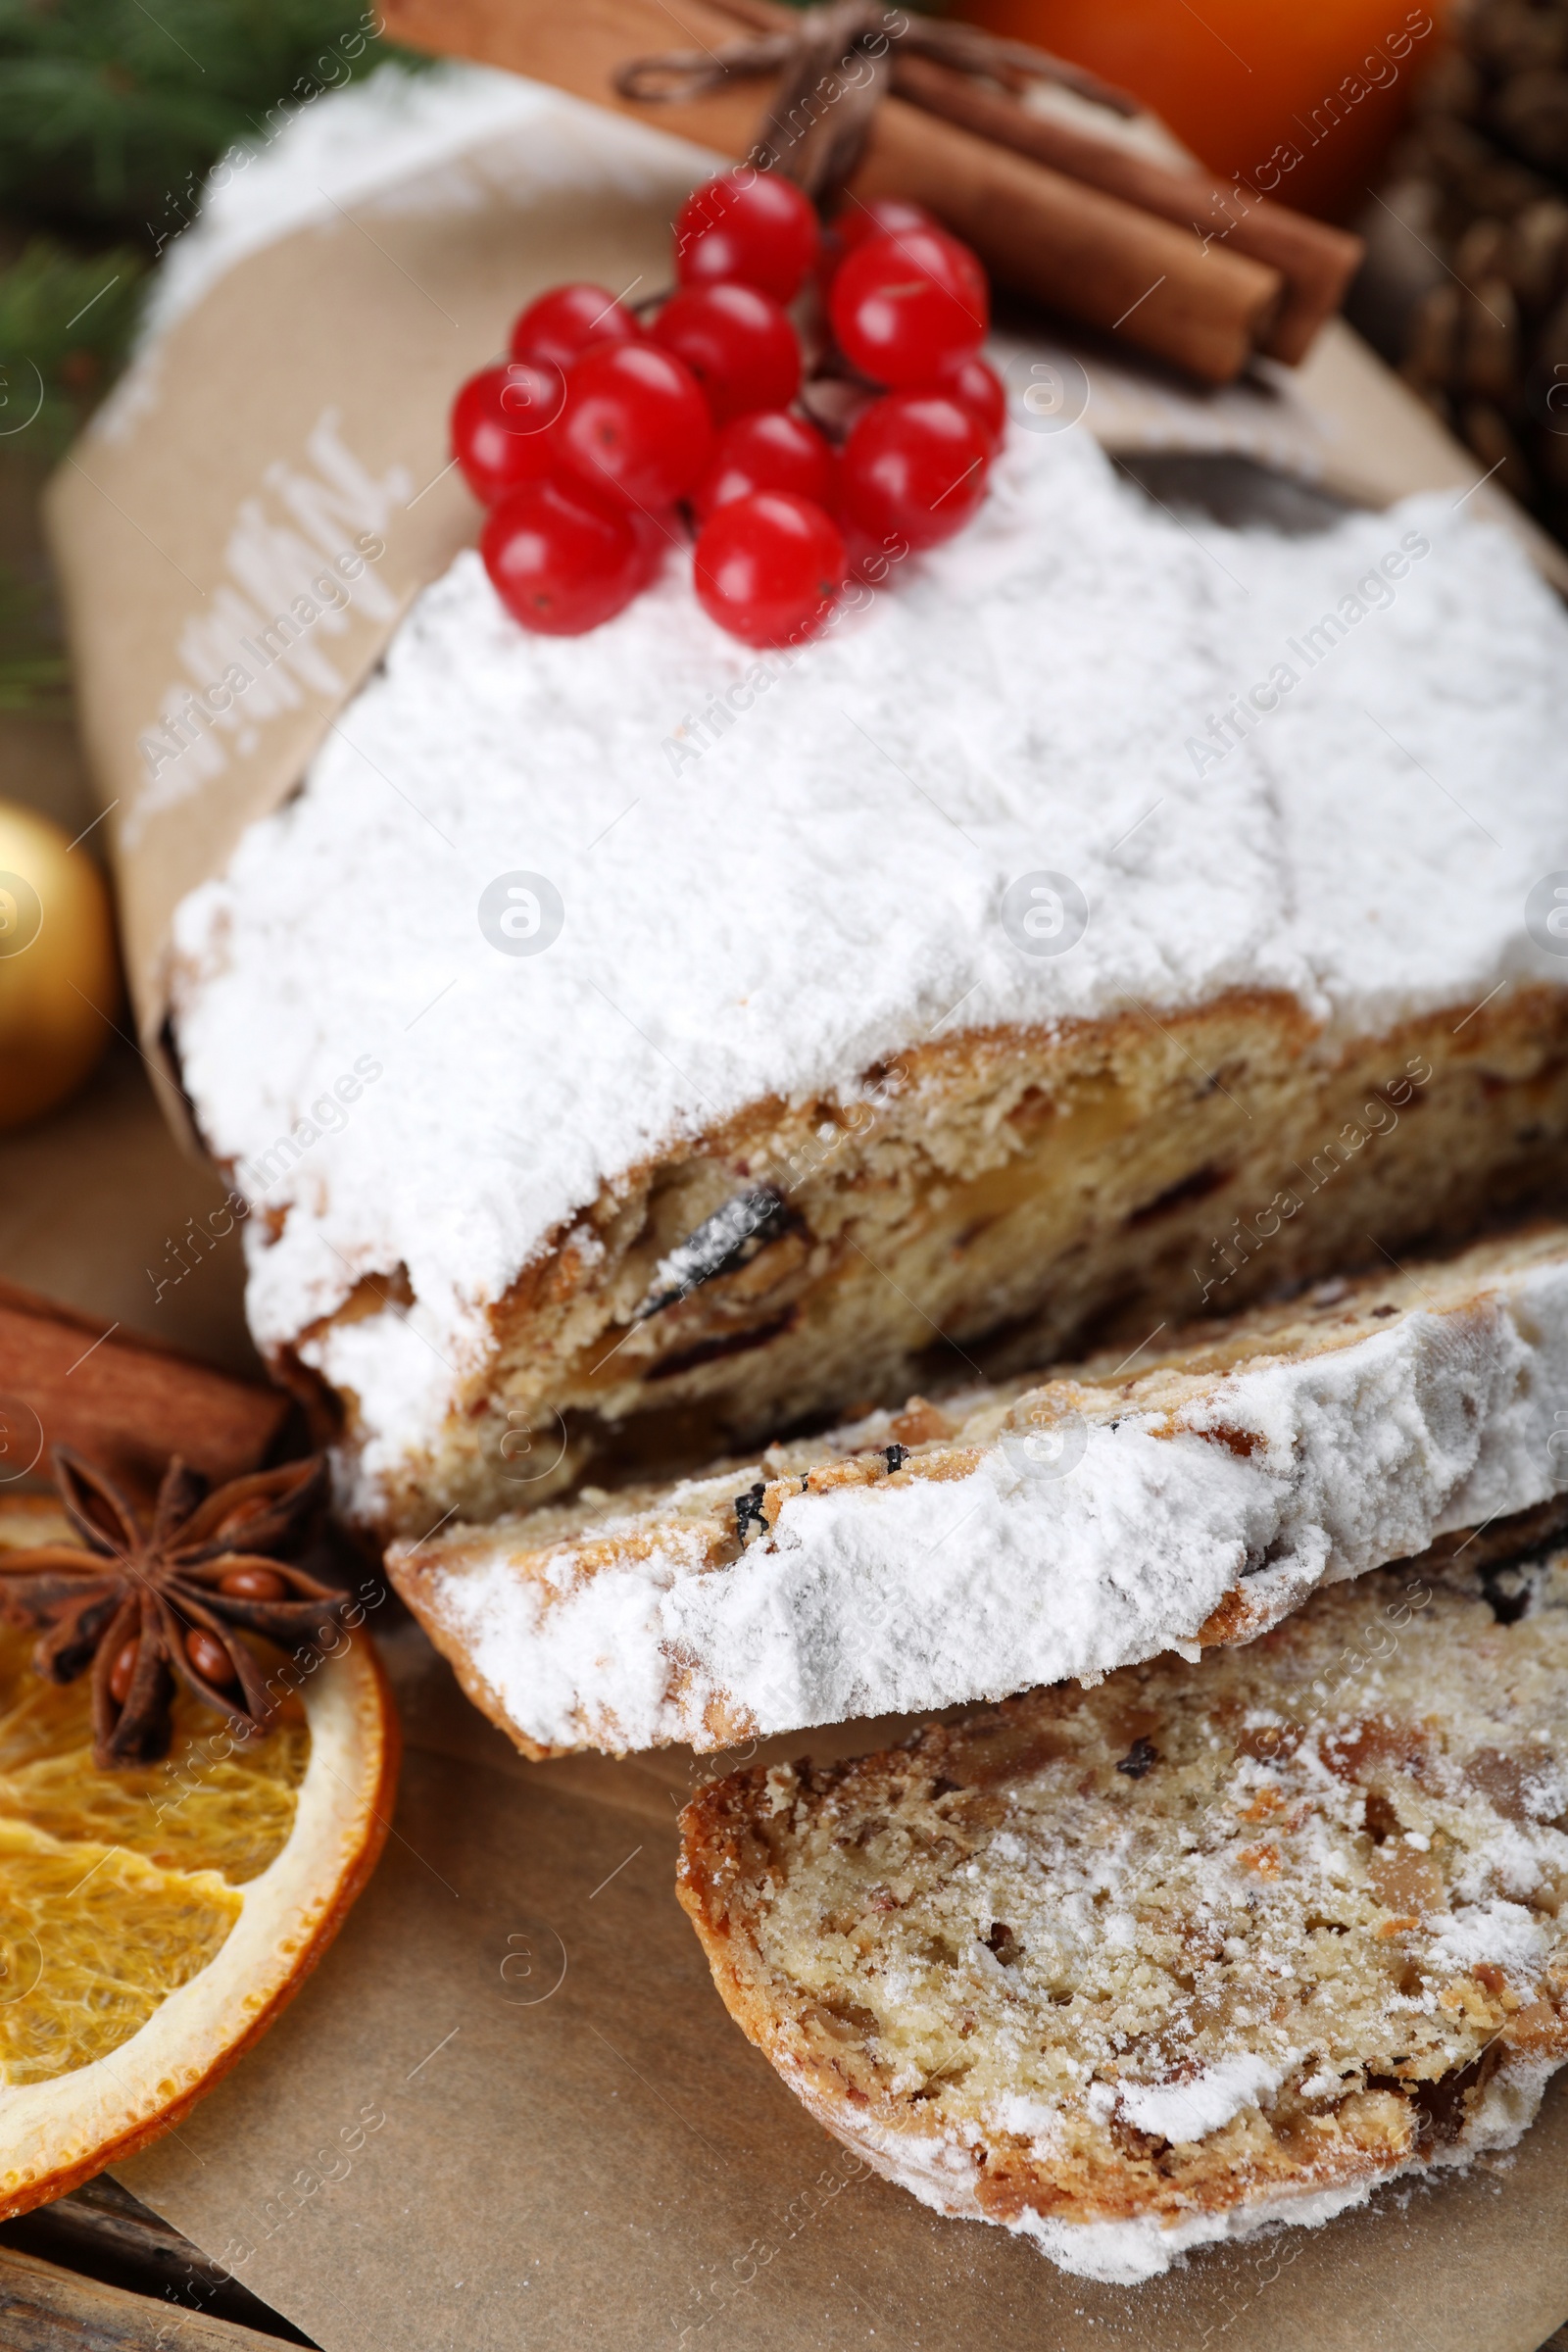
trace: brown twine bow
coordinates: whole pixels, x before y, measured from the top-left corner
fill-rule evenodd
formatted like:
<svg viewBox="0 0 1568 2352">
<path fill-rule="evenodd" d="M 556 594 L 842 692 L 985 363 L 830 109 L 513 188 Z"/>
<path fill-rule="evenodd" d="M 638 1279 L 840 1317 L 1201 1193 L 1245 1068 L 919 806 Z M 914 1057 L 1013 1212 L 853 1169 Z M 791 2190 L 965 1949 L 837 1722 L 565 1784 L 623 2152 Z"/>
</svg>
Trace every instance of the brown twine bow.
<svg viewBox="0 0 1568 2352">
<path fill-rule="evenodd" d="M 1093 75 L 1028 44 L 1000 39 L 972 26 L 906 13 L 876 0 L 829 0 L 829 4 L 804 9 L 795 21 L 710 50 L 672 51 L 630 61 L 614 75 L 617 94 L 639 102 L 667 103 L 698 99 L 739 78 L 783 74 L 748 160 L 758 169 L 773 169 L 800 183 L 824 211 L 831 209 L 859 160 L 878 102 L 890 87 L 899 87 L 898 56 L 901 50 L 1015 91 L 1029 80 L 1051 80 L 1128 119 L 1143 112 L 1137 101 Z"/>
</svg>

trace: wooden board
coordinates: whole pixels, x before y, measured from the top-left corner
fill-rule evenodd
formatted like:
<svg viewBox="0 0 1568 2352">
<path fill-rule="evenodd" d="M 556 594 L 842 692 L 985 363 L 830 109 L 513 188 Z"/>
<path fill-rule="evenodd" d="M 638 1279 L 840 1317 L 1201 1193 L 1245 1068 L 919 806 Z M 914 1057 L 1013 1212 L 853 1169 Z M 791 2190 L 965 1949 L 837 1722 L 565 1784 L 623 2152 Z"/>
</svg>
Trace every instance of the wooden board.
<svg viewBox="0 0 1568 2352">
<path fill-rule="evenodd" d="M 277 2337 L 88 2279 L 30 2256 L 0 2248 L 0 2342 L 7 2352 L 276 2352 Z"/>
<path fill-rule="evenodd" d="M 260 2301 L 227 2272 L 108 2176 L 103 2174 L 77 2190 L 0 2227 L 0 2345 L 8 2352 L 68 2345 L 158 2346 L 165 2352 L 216 2352 L 216 2347 L 309 2345 L 309 2339 Z"/>
</svg>

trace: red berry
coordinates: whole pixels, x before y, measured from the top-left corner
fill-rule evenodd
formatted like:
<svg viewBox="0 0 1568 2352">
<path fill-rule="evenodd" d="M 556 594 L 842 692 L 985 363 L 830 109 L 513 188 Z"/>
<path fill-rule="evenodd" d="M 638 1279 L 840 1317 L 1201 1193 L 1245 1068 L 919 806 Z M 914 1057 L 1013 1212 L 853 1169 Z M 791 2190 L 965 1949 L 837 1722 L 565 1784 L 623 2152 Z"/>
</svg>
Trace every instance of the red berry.
<svg viewBox="0 0 1568 2352">
<path fill-rule="evenodd" d="M 941 225 L 925 208 L 910 200 L 892 198 L 873 199 L 868 203 L 850 197 L 833 220 L 832 226 L 845 255 L 876 236 L 884 234 L 900 234 L 911 230 L 937 230 Z"/>
<path fill-rule="evenodd" d="M 607 506 L 576 485 L 546 478 L 513 492 L 493 509 L 480 538 L 480 553 L 491 580 L 506 607 L 523 626 L 543 634 L 580 634 L 614 616 L 647 582 L 646 551 L 626 513 Z"/>
<path fill-rule="evenodd" d="M 712 452 L 712 426 L 701 389 L 684 364 L 670 353 L 647 341 L 591 349 L 566 373 L 564 407 L 549 434 L 553 462 L 616 501 L 660 510 L 689 491 L 706 470 Z"/>
<path fill-rule="evenodd" d="M 818 249 L 819 227 L 814 207 L 795 184 L 777 174 L 746 167 L 698 187 L 682 207 L 675 223 L 676 273 L 683 285 L 738 281 L 760 288 L 784 304 L 794 299 Z"/>
<path fill-rule="evenodd" d="M 794 328 L 780 304 L 755 287 L 738 282 L 685 287 L 664 306 L 652 329 L 654 339 L 684 362 L 702 387 L 717 425 L 755 410 L 784 408 L 793 398 L 800 383 L 801 352 Z"/>
<path fill-rule="evenodd" d="M 1004 384 L 993 368 L 980 357 L 971 357 L 944 372 L 928 386 L 922 388 L 956 402 L 974 416 L 988 436 L 993 452 L 1000 448 L 1005 435 L 1006 398 Z"/>
<path fill-rule="evenodd" d="M 887 198 L 865 201 L 849 197 L 824 232 L 817 271 L 817 285 L 822 301 L 826 304 L 834 276 L 849 253 L 877 235 L 898 234 L 913 229 L 940 229 L 941 223 L 923 207 L 907 199 Z"/>
<path fill-rule="evenodd" d="M 720 432 L 712 464 L 692 499 L 699 517 L 704 520 L 719 507 L 760 490 L 786 490 L 831 511 L 836 502 L 836 461 L 830 445 L 813 424 L 781 410 L 756 412 L 734 419 Z"/>
<path fill-rule="evenodd" d="M 841 461 L 842 497 L 847 514 L 874 539 L 905 541 L 911 550 L 933 547 L 955 534 L 971 516 L 984 497 L 990 449 L 986 433 L 970 413 L 953 401 L 931 392 L 896 392 L 876 402 L 863 413 L 850 434 Z"/>
<path fill-rule="evenodd" d="M 713 620 L 749 645 L 765 646 L 799 642 L 814 633 L 826 619 L 845 577 L 845 546 L 839 528 L 815 502 L 786 492 L 760 491 L 721 506 L 705 525 L 696 546 L 694 576 L 698 599 Z"/>
<path fill-rule="evenodd" d="M 514 362 L 505 367 L 484 369 L 466 381 L 459 391 L 450 416 L 453 452 L 474 495 L 487 505 L 523 482 L 541 477 L 549 466 L 545 432 L 564 403 L 564 380 L 557 368 Z"/>
<path fill-rule="evenodd" d="M 871 238 L 849 255 L 834 279 L 828 308 L 835 336 L 850 363 L 876 382 L 900 386 L 925 382 L 978 351 L 989 322 L 988 289 L 983 268 L 969 249 L 940 230 L 912 229 Z"/>
<path fill-rule="evenodd" d="M 524 309 L 514 324 L 511 346 L 513 358 L 565 369 L 587 350 L 599 343 L 621 344 L 640 340 L 642 331 L 635 317 L 604 286 L 574 281 L 550 290 Z"/>
</svg>

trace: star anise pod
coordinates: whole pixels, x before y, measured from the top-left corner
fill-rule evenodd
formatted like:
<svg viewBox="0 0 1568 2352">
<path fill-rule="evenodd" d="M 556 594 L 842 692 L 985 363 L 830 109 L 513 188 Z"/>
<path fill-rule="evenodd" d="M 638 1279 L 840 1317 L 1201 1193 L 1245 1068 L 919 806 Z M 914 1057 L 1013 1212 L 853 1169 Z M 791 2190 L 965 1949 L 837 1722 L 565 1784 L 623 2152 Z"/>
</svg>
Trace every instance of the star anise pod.
<svg viewBox="0 0 1568 2352">
<path fill-rule="evenodd" d="M 94 1761 L 103 1769 L 149 1763 L 167 1754 L 172 1738 L 172 1704 L 176 1681 L 211 1709 L 257 1732 L 268 1729 L 277 1712 L 260 1660 L 240 1635 L 249 1631 L 287 1647 L 328 1627 L 347 1598 L 278 1557 L 302 1542 L 326 1499 L 326 1469 L 320 1456 L 236 1479 L 209 1492 L 208 1481 L 175 1456 L 166 1470 L 149 1523 L 112 1480 L 66 1446 L 55 1447 L 56 1482 L 78 1541 L 0 1552 L 0 1614 L 42 1629 L 31 1662 L 40 1677 L 65 1685 L 91 1668 Z"/>
</svg>

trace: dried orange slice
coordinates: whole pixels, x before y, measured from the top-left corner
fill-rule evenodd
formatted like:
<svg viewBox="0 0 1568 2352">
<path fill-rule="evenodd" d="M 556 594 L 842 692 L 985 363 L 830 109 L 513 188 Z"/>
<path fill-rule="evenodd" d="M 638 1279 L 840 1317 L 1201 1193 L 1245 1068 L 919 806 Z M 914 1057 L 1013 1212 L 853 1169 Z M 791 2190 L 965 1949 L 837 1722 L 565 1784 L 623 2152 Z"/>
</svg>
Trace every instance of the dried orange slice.
<svg viewBox="0 0 1568 2352">
<path fill-rule="evenodd" d="M 86 1680 L 62 1688 L 39 1681 L 29 1666 L 33 1631 L 0 1624 L 0 2219 L 52 2198 L 173 2126 L 270 2024 L 323 1952 L 369 1875 L 385 1838 L 395 1788 L 400 1740 L 385 1679 L 368 1636 L 357 1631 L 301 1682 L 268 1736 L 235 1742 L 218 1718 L 181 1693 L 174 1703 L 174 1743 L 166 1762 L 104 1774 L 93 1766 L 90 1698 Z M 22 1497 L 0 1502 L 0 1545 L 33 1545 L 67 1538 L 67 1522 L 52 1500 Z"/>
</svg>

